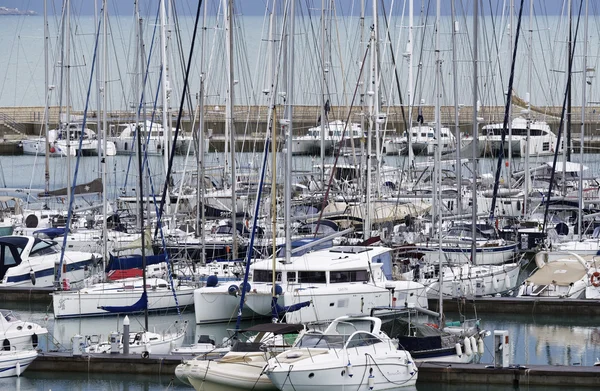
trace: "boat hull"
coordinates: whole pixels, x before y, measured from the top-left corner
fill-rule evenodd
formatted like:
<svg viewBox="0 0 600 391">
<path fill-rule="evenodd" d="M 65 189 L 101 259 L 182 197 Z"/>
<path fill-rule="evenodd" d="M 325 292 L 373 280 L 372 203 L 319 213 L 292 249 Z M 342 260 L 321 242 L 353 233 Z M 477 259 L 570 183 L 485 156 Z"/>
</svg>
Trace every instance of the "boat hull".
<svg viewBox="0 0 600 391">
<path fill-rule="evenodd" d="M 62 319 L 66 318 L 98 316 L 113 314 L 98 307 L 102 306 L 109 306 L 118 307 L 131 306 L 139 300 L 142 294 L 142 289 L 130 289 L 124 288 L 122 283 L 106 283 L 106 290 L 102 290 L 95 292 L 91 290 L 65 291 L 57 291 L 52 294 L 54 311 L 55 318 Z M 176 304 L 173 292 L 169 289 L 160 288 L 154 289 L 150 288 L 147 292 L 148 300 L 148 311 L 163 311 L 176 309 L 178 304 L 181 307 L 192 306 L 194 298 L 194 287 L 180 286 L 176 288 L 177 300 Z M 112 284 L 115 288 L 110 288 Z"/>
<path fill-rule="evenodd" d="M 37 356 L 37 351 L 33 350 L 12 350 L 8 351 L 0 351 L 0 378 L 16 376 L 20 376 Z"/>
</svg>

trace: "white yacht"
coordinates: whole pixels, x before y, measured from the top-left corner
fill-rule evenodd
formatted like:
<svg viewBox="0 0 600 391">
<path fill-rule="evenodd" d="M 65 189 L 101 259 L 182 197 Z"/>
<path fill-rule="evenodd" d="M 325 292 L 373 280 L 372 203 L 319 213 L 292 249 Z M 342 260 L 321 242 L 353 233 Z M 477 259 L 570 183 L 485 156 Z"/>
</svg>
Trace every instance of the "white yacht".
<svg viewBox="0 0 600 391">
<path fill-rule="evenodd" d="M 427 125 L 419 125 L 410 128 L 409 132 L 405 131 L 401 137 L 392 137 L 388 138 L 383 141 L 384 148 L 384 152 L 388 155 L 407 154 L 409 145 L 409 136 L 414 155 L 433 155 L 435 146 L 437 142 L 435 135 L 435 128 Z M 449 128 L 442 127 L 440 130 L 441 134 L 441 140 L 442 154 L 456 150 L 457 146 L 455 135 L 451 132 Z"/>
<path fill-rule="evenodd" d="M 334 390 L 357 390 L 361 389 L 376 390 L 396 389 L 415 385 L 418 377 L 418 369 L 410 353 L 398 347 L 397 342 L 386 335 L 381 329 L 381 318 L 359 315 L 338 317 L 322 332 L 307 332 L 298 339 L 292 348 L 269 360 L 265 373 L 278 389 L 283 391 Z"/>
<path fill-rule="evenodd" d="M 60 265 L 61 251 L 55 242 L 44 240 L 30 236 L 6 236 L 0 238 L 1 261 L 0 266 L 0 286 L 7 287 L 54 287 L 55 274 L 59 269 Z M 73 251 L 65 251 L 62 265 L 61 284 L 72 286 L 82 284 L 84 280 L 94 274 L 101 258 L 100 254 Z"/>
<path fill-rule="evenodd" d="M 305 327 L 299 324 L 277 323 L 257 324 L 245 330 L 240 330 L 231 349 L 221 358 L 214 360 L 208 360 L 203 356 L 199 356 L 194 359 L 185 361 L 176 368 L 175 373 L 179 380 L 199 390 L 205 391 L 220 390 L 276 390 L 274 386 L 264 372 L 268 359 L 291 346 L 295 339 L 304 332 Z M 243 335 L 248 335 L 248 338 L 239 338 Z"/>
<path fill-rule="evenodd" d="M 39 342 L 39 338 L 47 334 L 47 329 L 35 323 L 24 321 L 19 318 L 20 317 L 10 310 L 0 309 L 0 339 L 4 342 L 0 351 L 0 377 L 20 376 L 37 356 L 37 349 Z"/>
<path fill-rule="evenodd" d="M 46 137 L 40 137 L 22 140 L 21 144 L 23 149 L 23 153 L 27 155 L 43 155 L 47 153 L 53 157 L 76 156 L 80 148 L 82 156 L 98 155 L 99 151 L 102 151 L 104 144 L 102 140 L 97 138 L 95 132 L 88 128 L 82 129 L 82 125 L 78 123 L 64 123 L 57 129 L 49 130 L 48 139 L 48 145 L 46 145 Z M 116 155 L 115 143 L 107 140 L 107 147 L 106 156 L 112 156 Z M 81 139 L 81 148 L 78 147 Z"/>
<path fill-rule="evenodd" d="M 346 122 L 340 120 L 336 120 L 325 124 L 324 137 L 325 154 L 330 154 L 335 148 L 339 148 L 350 144 L 352 139 L 358 144 L 361 138 L 365 137 L 364 132 L 360 124 L 354 123 L 347 124 Z M 299 155 L 316 155 L 320 154 L 323 125 L 309 128 L 306 135 L 294 137 L 292 143 L 292 153 Z M 344 134 L 344 145 L 340 145 Z"/>
<path fill-rule="evenodd" d="M 519 288 L 517 297 L 542 297 L 584 299 L 600 299 L 600 269 L 596 255 L 581 256 L 574 253 L 558 252 L 551 252 L 543 251 L 536 254 L 535 260 L 537 267 L 526 279 Z"/>
<path fill-rule="evenodd" d="M 110 138 L 116 146 L 117 153 L 122 154 L 130 154 L 135 152 L 135 136 L 136 127 L 141 129 L 142 139 L 142 143 L 146 145 L 146 153 L 150 154 L 159 155 L 164 153 L 165 140 L 166 134 L 165 130 L 161 124 L 147 119 L 145 122 L 131 123 L 120 125 L 120 129 L 117 136 Z M 176 153 L 186 153 L 189 143 L 193 142 L 192 137 L 187 136 L 181 131 L 177 138 L 177 142 Z M 175 128 L 171 129 L 171 138 L 175 133 Z M 190 152 L 194 153 L 193 148 Z"/>
<path fill-rule="evenodd" d="M 550 127 L 546 122 L 533 120 L 529 124 L 529 139 L 528 136 L 528 124 L 526 119 L 520 117 L 513 119 L 512 124 L 511 136 L 509 139 L 509 132 L 507 128 L 505 132 L 504 156 L 508 156 L 509 142 L 512 155 L 521 157 L 528 156 L 539 156 L 554 155 L 557 141 L 557 136 L 551 131 Z M 501 136 L 503 123 L 484 125 L 479 137 L 479 146 L 483 153 L 491 153 L 497 155 L 500 148 Z M 562 143 L 559 147 L 559 152 L 562 151 Z"/>
<path fill-rule="evenodd" d="M 287 323 L 295 323 L 330 320 L 349 313 L 368 313 L 372 307 L 387 306 L 412 306 L 426 309 L 428 305 L 424 285 L 411 281 L 392 281 L 392 249 L 381 247 L 340 246 L 312 252 L 293 258 L 288 264 L 284 259 L 278 258 L 275 266 L 277 303 L 279 309 L 278 316 L 285 315 Z M 240 300 L 239 296 L 243 280 L 199 288 L 194 293 L 196 323 L 204 323 L 228 321 L 237 316 Z M 273 259 L 255 261 L 250 267 L 251 277 L 246 287 L 245 303 L 242 313 L 242 318 L 273 317 L 272 302 Z M 293 307 L 300 307 L 307 303 L 311 304 L 292 312 L 287 310 Z"/>
</svg>

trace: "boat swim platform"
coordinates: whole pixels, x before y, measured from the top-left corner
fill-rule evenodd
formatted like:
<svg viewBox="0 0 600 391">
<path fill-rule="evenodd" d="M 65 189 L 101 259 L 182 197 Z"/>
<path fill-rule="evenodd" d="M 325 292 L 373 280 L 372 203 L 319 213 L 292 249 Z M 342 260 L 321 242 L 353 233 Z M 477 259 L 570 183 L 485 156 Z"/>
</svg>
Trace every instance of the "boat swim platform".
<svg viewBox="0 0 600 391">
<path fill-rule="evenodd" d="M 477 313 L 518 314 L 555 315 L 578 316 L 600 316 L 600 300 L 590 299 L 551 298 L 541 297 L 470 297 L 468 298 L 448 298 L 443 300 L 443 307 L 445 312 L 476 311 Z M 428 305 L 429 309 L 435 311 L 439 310 L 439 299 L 428 298 Z"/>
<path fill-rule="evenodd" d="M 497 368 L 492 365 L 480 364 L 430 363 L 418 363 L 419 374 L 417 384 L 427 383 L 468 384 L 488 384 L 509 385 L 514 388 L 527 385 L 570 387 L 600 387 L 600 367 L 590 366 L 552 366 L 548 365 L 522 366 L 511 366 L 504 368 Z M 124 355 L 120 354 L 101 354 L 74 356 L 66 352 L 46 353 L 41 352 L 29 367 L 28 372 L 73 372 L 96 373 L 113 373 L 161 376 L 175 378 L 175 368 L 185 360 L 189 360 L 192 356 L 170 355 L 150 355 L 146 358 L 142 358 L 139 354 Z"/>
</svg>

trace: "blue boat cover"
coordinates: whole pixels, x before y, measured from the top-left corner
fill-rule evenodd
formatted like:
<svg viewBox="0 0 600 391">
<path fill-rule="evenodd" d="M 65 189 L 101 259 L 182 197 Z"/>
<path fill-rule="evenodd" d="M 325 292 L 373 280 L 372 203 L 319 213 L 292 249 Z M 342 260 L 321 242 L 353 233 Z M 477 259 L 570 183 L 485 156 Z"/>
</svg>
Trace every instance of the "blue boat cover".
<svg viewBox="0 0 600 391">
<path fill-rule="evenodd" d="M 34 231 L 34 236 L 44 235 L 50 239 L 53 239 L 57 237 L 63 236 L 65 232 L 65 227 L 60 227 L 62 228 L 47 228 Z"/>
<path fill-rule="evenodd" d="M 102 309 L 109 312 L 116 313 L 129 313 L 142 311 L 146 309 L 148 301 L 147 298 L 147 293 L 143 292 L 139 300 L 135 303 L 129 306 L 99 306 L 98 308 Z"/>
<path fill-rule="evenodd" d="M 136 268 L 141 269 L 142 267 L 142 255 L 131 255 L 120 257 L 116 257 L 111 254 L 109 261 L 106 267 L 106 273 L 107 273 L 113 270 L 124 270 Z M 157 255 L 146 256 L 146 265 L 152 265 L 160 263 L 165 262 L 166 258 L 165 253 Z"/>
<path fill-rule="evenodd" d="M 307 301 L 294 304 L 290 306 L 286 306 L 282 307 L 277 302 L 277 297 L 272 297 L 272 317 L 277 319 L 281 316 L 285 315 L 288 312 L 294 312 L 300 310 L 301 308 L 308 307 L 311 303 L 311 301 Z"/>
</svg>

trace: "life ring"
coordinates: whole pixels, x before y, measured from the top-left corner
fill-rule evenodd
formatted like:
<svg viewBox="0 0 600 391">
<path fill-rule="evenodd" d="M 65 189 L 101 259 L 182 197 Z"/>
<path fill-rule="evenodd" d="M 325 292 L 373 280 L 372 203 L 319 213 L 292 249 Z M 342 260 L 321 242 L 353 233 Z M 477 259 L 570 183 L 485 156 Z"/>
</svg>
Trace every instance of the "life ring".
<svg viewBox="0 0 600 391">
<path fill-rule="evenodd" d="M 439 326 L 437 324 L 433 323 L 425 323 L 425 325 L 426 325 L 433 328 L 438 329 L 439 329 Z"/>
<path fill-rule="evenodd" d="M 596 271 L 597 272 L 592 273 L 590 277 L 590 283 L 595 287 L 599 287 L 600 285 L 600 272 Z"/>
</svg>

